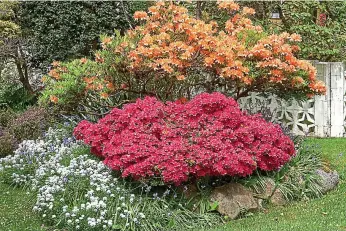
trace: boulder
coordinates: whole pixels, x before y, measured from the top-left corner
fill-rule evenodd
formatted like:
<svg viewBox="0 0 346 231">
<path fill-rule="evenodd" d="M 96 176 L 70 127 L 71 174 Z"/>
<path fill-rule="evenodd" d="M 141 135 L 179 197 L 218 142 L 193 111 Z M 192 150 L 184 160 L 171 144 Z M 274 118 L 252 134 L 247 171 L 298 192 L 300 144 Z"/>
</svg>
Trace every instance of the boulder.
<svg viewBox="0 0 346 231">
<path fill-rule="evenodd" d="M 286 200 L 284 195 L 283 194 L 279 189 L 275 187 L 275 182 L 270 178 L 266 178 L 265 180 L 265 184 L 264 188 L 259 191 L 255 192 L 254 193 L 254 197 L 268 201 L 272 204 L 277 206 L 281 206 L 287 204 L 287 200 Z"/>
<path fill-rule="evenodd" d="M 287 201 L 285 197 L 281 191 L 277 188 L 272 195 L 269 200 L 271 204 L 275 205 L 276 206 L 282 206 L 288 203 L 287 202 Z"/>
<path fill-rule="evenodd" d="M 319 168 L 316 172 L 321 178 L 321 192 L 324 194 L 332 190 L 338 185 L 339 181 L 339 176 L 337 172 L 336 171 L 330 172 L 325 172 L 324 170 L 320 169 Z"/>
<path fill-rule="evenodd" d="M 212 192 L 210 197 L 211 201 L 215 201 L 219 203 L 218 204 L 217 211 L 222 214 L 227 216 L 231 219 L 237 218 L 242 212 L 253 211 L 258 210 L 258 203 L 253 196 L 251 191 L 240 184 L 236 183 L 230 183 L 223 186 L 215 188 Z"/>
<path fill-rule="evenodd" d="M 267 200 L 272 196 L 273 192 L 275 189 L 275 182 L 270 178 L 266 178 L 264 179 L 265 183 L 264 188 L 256 189 L 258 190 L 253 190 L 254 196 L 255 197 L 260 199 Z"/>
</svg>

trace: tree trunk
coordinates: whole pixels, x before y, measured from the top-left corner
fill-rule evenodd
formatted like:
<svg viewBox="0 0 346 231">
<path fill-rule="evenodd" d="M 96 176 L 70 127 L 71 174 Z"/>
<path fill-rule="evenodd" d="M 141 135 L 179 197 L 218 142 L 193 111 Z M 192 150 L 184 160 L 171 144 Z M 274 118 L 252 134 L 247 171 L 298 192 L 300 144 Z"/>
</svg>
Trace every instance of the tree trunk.
<svg viewBox="0 0 346 231">
<path fill-rule="evenodd" d="M 290 25 L 286 18 L 285 17 L 284 13 L 283 12 L 283 8 L 282 10 L 281 6 L 279 6 L 278 9 L 281 20 L 285 29 L 285 31 L 289 32 L 287 33 L 292 33 L 290 29 Z"/>
<path fill-rule="evenodd" d="M 202 1 L 198 0 L 197 0 L 196 5 L 196 18 L 199 19 L 201 18 L 202 14 Z"/>
<path fill-rule="evenodd" d="M 19 80 L 23 85 L 23 86 L 30 94 L 34 94 L 32 87 L 29 82 L 28 71 L 28 67 L 26 62 L 24 59 L 24 57 L 21 57 L 23 53 L 21 50 L 22 49 L 18 47 L 18 49 L 15 53 L 15 62 L 19 76 Z M 20 50 L 21 55 L 20 55 L 18 50 Z"/>
</svg>

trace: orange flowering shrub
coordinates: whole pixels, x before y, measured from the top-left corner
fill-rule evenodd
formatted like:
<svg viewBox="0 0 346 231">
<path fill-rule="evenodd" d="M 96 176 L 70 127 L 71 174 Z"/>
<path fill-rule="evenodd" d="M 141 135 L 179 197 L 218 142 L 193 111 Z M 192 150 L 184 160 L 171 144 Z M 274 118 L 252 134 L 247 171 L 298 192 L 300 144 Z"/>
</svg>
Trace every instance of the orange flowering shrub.
<svg viewBox="0 0 346 231">
<path fill-rule="evenodd" d="M 49 72 L 48 75 L 43 77 L 41 81 L 45 83 L 45 88 L 43 91 L 39 102 L 42 104 L 50 103 L 57 106 L 62 110 L 69 111 L 74 111 L 81 104 L 86 104 L 95 99 L 99 101 L 106 100 L 110 94 L 114 91 L 114 86 L 104 75 L 97 62 L 94 62 L 83 57 L 82 59 L 71 62 L 64 63 L 56 62 L 52 63 L 53 67 Z"/>
<path fill-rule="evenodd" d="M 105 45 L 105 48 L 124 58 L 122 63 L 135 78 L 151 79 L 154 75 L 156 80 L 169 77 L 179 81 L 189 81 L 196 72 L 204 72 L 205 77 L 201 83 L 195 83 L 210 91 L 216 90 L 220 87 L 226 87 L 228 93 L 233 93 L 236 98 L 244 96 L 250 91 L 261 91 L 277 93 L 292 92 L 305 94 L 323 94 L 325 90 L 324 84 L 316 79 L 316 70 L 309 62 L 297 59 L 295 55 L 299 50 L 297 43 L 301 41 L 300 35 L 284 33 L 277 35 L 265 35 L 260 26 L 254 26 L 248 16 L 256 13 L 253 9 L 247 7 L 241 8 L 236 2 L 220 2 L 218 6 L 222 10 L 230 12 L 230 18 L 225 24 L 225 28 L 219 28 L 215 21 L 206 22 L 196 19 L 189 15 L 186 8 L 172 3 L 160 2 L 148 9 L 148 13 L 144 12 L 136 12 L 134 16 L 136 20 L 143 21 L 143 25 L 127 32 L 127 40 L 114 47 Z"/>
<path fill-rule="evenodd" d="M 175 100 L 183 97 L 190 99 L 199 92 L 207 92 L 220 91 L 237 99 L 244 96 L 253 91 L 271 93 L 281 96 L 309 97 L 318 94 L 324 94 L 326 90 L 324 84 L 316 79 L 316 70 L 309 62 L 297 59 L 296 54 L 300 51 L 298 44 L 301 39 L 300 35 L 284 33 L 277 35 L 266 35 L 260 26 L 253 25 L 249 17 L 255 13 L 254 9 L 246 7 L 241 8 L 237 3 L 228 1 L 217 4 L 220 9 L 229 13 L 230 18 L 221 29 L 215 21 L 205 21 L 197 19 L 190 15 L 186 8 L 172 2 L 159 2 L 155 5 L 150 7 L 147 12 L 140 11 L 134 14 L 134 18 L 140 24 L 123 35 L 116 33 L 115 37 L 101 36 L 101 43 L 102 49 L 96 52 L 94 61 L 83 59 L 74 64 L 88 66 L 92 63 L 94 73 L 79 72 L 77 77 L 79 95 L 92 94 L 96 93 L 97 97 L 106 98 L 119 93 L 131 99 L 147 96 L 155 96 L 162 100 Z M 54 103 L 59 103 L 64 97 L 52 94 L 54 89 L 58 89 L 68 76 L 78 74 L 70 71 L 67 75 L 62 74 L 64 67 L 57 66 L 49 72 L 49 77 L 56 84 L 50 85 L 45 93 L 45 99 Z M 62 89 L 60 94 L 67 94 Z"/>
</svg>

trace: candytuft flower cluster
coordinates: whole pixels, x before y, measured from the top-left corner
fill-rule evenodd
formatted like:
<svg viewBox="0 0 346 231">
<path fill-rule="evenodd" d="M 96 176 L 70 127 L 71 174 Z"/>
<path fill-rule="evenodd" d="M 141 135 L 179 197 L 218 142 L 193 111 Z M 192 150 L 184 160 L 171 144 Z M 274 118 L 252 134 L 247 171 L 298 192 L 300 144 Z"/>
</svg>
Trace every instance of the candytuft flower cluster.
<svg viewBox="0 0 346 231">
<path fill-rule="evenodd" d="M 146 179 L 154 177 L 162 177 L 164 182 L 178 185 L 191 179 L 196 179 L 205 176 L 244 176 L 249 175 L 258 168 L 265 171 L 269 171 L 277 169 L 290 160 L 291 156 L 295 153 L 293 142 L 284 134 L 279 126 L 267 122 L 259 115 L 249 115 L 241 111 L 234 99 L 228 98 L 220 93 L 207 94 L 203 93 L 186 103 L 180 101 L 163 103 L 155 98 L 149 97 L 139 99 L 134 103 L 126 105 L 123 109 L 115 109 L 108 115 L 95 124 L 83 120 L 75 129 L 74 134 L 77 139 L 81 139 L 87 144 L 91 145 L 91 152 L 104 159 L 104 163 L 115 170 L 121 171 L 124 178 L 130 176 L 136 179 Z"/>
<path fill-rule="evenodd" d="M 46 167 L 51 166 L 57 166 L 58 162 L 66 156 L 70 155 L 73 150 L 81 146 L 74 138 L 72 138 L 66 129 L 55 129 L 49 128 L 47 132 L 45 132 L 44 137 L 34 140 L 23 140 L 15 151 L 13 155 L 6 156 L 5 158 L 0 158 L 0 175 L 3 180 L 11 184 L 24 185 L 28 184 L 36 186 L 38 179 L 41 179 L 46 173 L 48 171 Z"/>
</svg>

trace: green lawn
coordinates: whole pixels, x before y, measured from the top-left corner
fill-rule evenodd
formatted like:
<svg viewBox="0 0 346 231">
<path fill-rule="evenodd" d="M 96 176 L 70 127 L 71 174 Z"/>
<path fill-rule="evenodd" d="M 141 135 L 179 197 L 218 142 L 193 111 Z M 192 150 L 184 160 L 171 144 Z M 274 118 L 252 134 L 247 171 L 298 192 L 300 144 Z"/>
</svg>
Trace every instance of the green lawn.
<svg viewBox="0 0 346 231">
<path fill-rule="evenodd" d="M 320 145 L 322 149 L 324 158 L 328 160 L 333 168 L 337 169 L 342 177 L 339 188 L 320 199 L 313 200 L 309 202 L 300 202 L 284 207 L 278 208 L 271 208 L 268 213 L 258 213 L 248 218 L 232 221 L 222 226 L 209 230 L 210 231 L 268 231 L 272 230 L 307 231 L 341 231 L 346 230 L 346 184 L 345 180 L 346 172 L 346 139 L 331 139 L 309 139 L 307 143 Z M 37 231 L 46 229 L 41 227 L 42 222 L 30 211 L 34 202 L 34 197 L 31 195 L 27 195 L 25 191 L 21 189 L 14 189 L 3 184 L 0 184 L 0 231 Z M 345 151 L 345 155 L 339 155 Z"/>
<path fill-rule="evenodd" d="M 27 194 L 25 190 L 17 188 L 10 187 L 6 184 L 0 183 L 0 231 L 38 231 L 42 230 L 41 225 L 42 223 L 36 215 L 32 213 L 32 208 L 35 201 L 34 195 Z"/>
<path fill-rule="evenodd" d="M 313 200 L 308 202 L 299 202 L 285 207 L 269 209 L 268 213 L 258 213 L 251 217 L 232 221 L 222 226 L 209 230 L 210 231 L 268 231 L 272 230 L 289 231 L 341 231 L 346 230 L 346 184 L 345 180 L 346 172 L 346 138 L 340 138 L 320 139 L 314 138 L 309 140 L 305 143 L 319 145 L 322 149 L 323 157 L 330 162 L 331 166 L 338 171 L 342 179 L 337 189 L 322 198 Z"/>
</svg>

